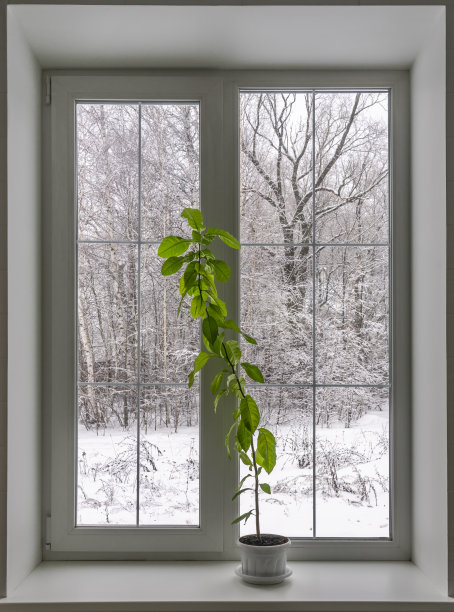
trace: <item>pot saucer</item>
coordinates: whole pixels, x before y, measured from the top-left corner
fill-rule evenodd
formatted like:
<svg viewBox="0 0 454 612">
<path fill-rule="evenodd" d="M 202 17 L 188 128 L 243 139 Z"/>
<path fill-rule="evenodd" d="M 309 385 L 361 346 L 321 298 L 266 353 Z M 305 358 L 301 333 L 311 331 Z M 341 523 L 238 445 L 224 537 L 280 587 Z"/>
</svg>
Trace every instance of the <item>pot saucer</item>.
<svg viewBox="0 0 454 612">
<path fill-rule="evenodd" d="M 276 584 L 280 583 L 287 578 L 292 575 L 293 571 L 289 568 L 287 568 L 285 573 L 281 575 L 275 576 L 256 576 L 244 574 L 242 571 L 242 566 L 240 563 L 235 569 L 235 573 L 246 582 L 254 584 Z"/>
</svg>

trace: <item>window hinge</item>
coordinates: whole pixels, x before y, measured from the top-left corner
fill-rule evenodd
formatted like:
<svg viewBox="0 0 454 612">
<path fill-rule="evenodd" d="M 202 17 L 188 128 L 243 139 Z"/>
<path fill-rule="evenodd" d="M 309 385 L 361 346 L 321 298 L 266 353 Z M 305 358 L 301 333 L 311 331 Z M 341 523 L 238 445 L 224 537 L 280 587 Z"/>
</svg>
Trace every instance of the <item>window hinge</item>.
<svg viewBox="0 0 454 612">
<path fill-rule="evenodd" d="M 45 540 L 44 544 L 45 550 L 50 550 L 51 548 L 51 516 L 47 516 L 46 518 L 45 535 Z"/>
<path fill-rule="evenodd" d="M 51 78 L 50 76 L 46 76 L 45 83 L 45 101 L 46 105 L 50 105 L 51 103 Z"/>
</svg>

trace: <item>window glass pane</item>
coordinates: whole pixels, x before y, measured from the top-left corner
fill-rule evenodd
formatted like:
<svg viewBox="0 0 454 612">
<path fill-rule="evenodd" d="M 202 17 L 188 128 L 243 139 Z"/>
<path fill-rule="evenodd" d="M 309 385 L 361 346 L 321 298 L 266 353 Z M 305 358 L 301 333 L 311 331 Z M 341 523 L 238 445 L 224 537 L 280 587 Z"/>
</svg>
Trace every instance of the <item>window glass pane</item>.
<svg viewBox="0 0 454 612">
<path fill-rule="evenodd" d="M 137 341 L 138 321 L 137 298 L 137 245 L 111 244 L 80 244 L 78 252 L 78 372 L 80 381 L 97 382 L 131 382 L 137 380 Z"/>
<path fill-rule="evenodd" d="M 388 92 L 370 93 L 327 93 L 317 92 L 315 96 L 315 178 L 316 200 L 316 241 L 321 242 L 364 243 L 387 243 L 389 219 L 388 208 Z"/>
<path fill-rule="evenodd" d="M 390 454 L 388 389 L 352 388 L 326 388 L 317 390 L 316 399 L 316 512 L 317 536 L 322 537 L 389 537 L 389 468 Z"/>
<path fill-rule="evenodd" d="M 133 240 L 137 238 L 138 220 L 138 187 L 139 161 L 138 104 L 96 104 L 78 103 L 76 107 L 77 137 L 77 172 L 78 222 L 79 238 L 94 240 Z"/>
<path fill-rule="evenodd" d="M 187 383 L 187 375 L 192 369 L 193 361 L 200 349 L 200 324 L 190 316 L 189 306 L 186 302 L 182 304 L 180 314 L 177 318 L 177 311 L 180 299 L 178 275 L 162 276 L 160 272 L 163 260 L 157 256 L 158 245 L 144 245 L 141 250 L 141 381 L 149 383 L 164 382 Z"/>
<path fill-rule="evenodd" d="M 136 434 L 137 412 L 137 389 L 117 386 L 79 385 L 78 390 L 78 451 L 76 524 L 80 526 L 85 525 L 136 525 L 137 470 L 137 438 Z"/>
<path fill-rule="evenodd" d="M 257 346 L 244 342 L 242 346 L 245 361 L 255 363 L 260 367 L 267 383 L 307 383 L 312 381 L 312 247 L 268 247 L 252 246 L 241 248 L 241 315 L 242 327 L 257 340 Z"/>
<path fill-rule="evenodd" d="M 140 476 L 140 525 L 166 524 L 199 526 L 199 389 L 197 385 L 188 390 L 186 385 L 180 386 L 143 386 L 141 394 Z"/>
<path fill-rule="evenodd" d="M 241 194 L 241 242 L 246 243 L 291 243 L 312 242 L 312 93 L 270 92 L 242 93 L 240 98 Z"/>
<path fill-rule="evenodd" d="M 186 104 L 142 104 L 142 240 L 160 240 L 165 236 L 170 234 L 183 235 L 187 233 L 187 225 L 179 216 L 184 207 L 199 207 L 200 198 L 199 163 L 199 105 L 195 103 Z"/>
<path fill-rule="evenodd" d="M 312 389 L 303 387 L 263 387 L 249 388 L 249 392 L 254 398 L 261 411 L 262 419 L 259 426 L 265 427 L 271 431 L 276 438 L 277 465 L 270 475 L 264 474 L 261 481 L 271 484 L 272 496 L 260 492 L 260 520 L 262 532 L 279 534 L 296 537 L 311 537 L 313 533 L 313 398 Z M 241 495 L 241 514 L 254 507 L 253 493 L 247 492 Z M 252 533 L 255 528 L 254 517 L 251 517 L 246 525 L 241 524 L 241 534 Z M 248 475 L 248 468 L 241 463 L 241 477 Z"/>
<path fill-rule="evenodd" d="M 388 382 L 389 374 L 389 286 L 388 247 L 325 247 L 318 252 L 317 263 L 316 354 L 316 383 L 331 384 L 356 384 L 360 383 L 375 384 L 383 384 Z"/>
</svg>

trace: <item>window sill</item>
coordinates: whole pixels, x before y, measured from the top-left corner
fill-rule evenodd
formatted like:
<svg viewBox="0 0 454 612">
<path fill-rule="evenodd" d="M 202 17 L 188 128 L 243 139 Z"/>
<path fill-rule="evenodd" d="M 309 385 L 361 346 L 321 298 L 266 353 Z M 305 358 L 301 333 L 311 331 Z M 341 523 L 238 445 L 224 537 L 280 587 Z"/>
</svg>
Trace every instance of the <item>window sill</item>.
<svg viewBox="0 0 454 612">
<path fill-rule="evenodd" d="M 430 612 L 454 610 L 454 600 L 442 595 L 439 591 L 415 565 L 409 562 L 289 562 L 294 575 L 283 584 L 263 587 L 246 584 L 234 575 L 235 562 L 43 562 L 30 574 L 12 595 L 0 601 L 0 611 L 71 612 L 87 611 L 100 612 L 131 612 L 150 611 L 169 612 L 258 611 L 262 612 L 311 611 L 392 611 Z"/>
</svg>

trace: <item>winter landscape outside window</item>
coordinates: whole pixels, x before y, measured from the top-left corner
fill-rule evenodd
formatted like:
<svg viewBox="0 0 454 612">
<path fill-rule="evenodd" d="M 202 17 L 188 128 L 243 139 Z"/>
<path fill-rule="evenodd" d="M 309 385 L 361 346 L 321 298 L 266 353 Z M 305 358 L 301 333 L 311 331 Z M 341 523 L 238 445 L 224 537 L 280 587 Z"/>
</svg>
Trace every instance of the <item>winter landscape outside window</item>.
<svg viewBox="0 0 454 612">
<path fill-rule="evenodd" d="M 259 363 L 267 384 L 255 391 L 268 426 L 274 430 L 278 441 L 278 468 L 272 475 L 272 496 L 263 496 L 264 530 L 296 537 L 390 537 L 389 504 L 390 293 L 388 91 L 325 91 L 289 92 L 244 92 L 240 93 L 241 267 L 241 328 L 255 330 L 259 347 L 244 346 L 246 361 Z M 199 525 L 199 388 L 186 389 L 186 376 L 201 339 L 184 303 L 180 318 L 174 317 L 180 297 L 174 279 L 161 277 L 157 245 L 164 235 L 185 233 L 179 215 L 184 206 L 199 207 L 199 104 L 80 102 L 76 105 L 78 236 L 78 468 L 76 525 Z M 245 512 L 252 503 L 245 495 L 241 500 Z"/>
</svg>

